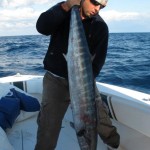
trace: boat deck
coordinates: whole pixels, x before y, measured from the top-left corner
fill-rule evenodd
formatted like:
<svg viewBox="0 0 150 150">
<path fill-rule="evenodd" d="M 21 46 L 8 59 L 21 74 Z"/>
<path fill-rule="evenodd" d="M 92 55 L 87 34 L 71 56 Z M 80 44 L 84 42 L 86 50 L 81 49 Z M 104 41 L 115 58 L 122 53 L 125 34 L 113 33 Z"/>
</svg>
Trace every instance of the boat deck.
<svg viewBox="0 0 150 150">
<path fill-rule="evenodd" d="M 22 111 L 20 116 L 17 118 L 16 122 L 12 128 L 7 130 L 7 135 L 9 140 L 11 144 L 14 148 L 16 150 L 33 150 L 36 142 L 37 123 L 36 123 L 38 112 L 31 113 L 25 112 Z M 68 110 L 65 116 L 62 124 L 62 128 L 60 134 L 57 145 L 56 150 L 80 150 L 76 136 L 75 131 L 71 126 L 70 123 L 72 119 L 72 113 L 70 108 L 68 108 Z M 106 145 L 105 146 L 99 138 L 98 141 L 98 146 L 97 150 L 101 149 L 102 150 L 107 150 Z M 36 97 L 41 103 L 41 94 L 32 93 L 32 96 Z"/>
<path fill-rule="evenodd" d="M 121 137 L 120 146 L 118 150 L 150 150 L 150 132 L 149 128 L 150 120 L 150 95 L 143 93 L 115 86 L 102 83 L 97 83 L 97 86 L 101 93 L 104 97 L 104 100 L 108 106 L 112 120 L 113 125 L 115 125 Z M 29 112 L 21 111 L 21 112 L 12 128 L 7 130 L 7 135 L 2 129 L 0 132 L 0 150 L 33 150 L 36 142 L 37 124 L 36 119 L 37 121 L 38 112 Z M 10 88 L 17 88 L 21 92 L 25 91 L 35 97 L 41 102 L 42 85 L 42 81 L 43 77 L 38 76 L 26 75 L 17 75 L 15 76 L 5 77 L 0 79 L 0 97 L 5 96 L 8 92 Z M 59 137 L 57 146 L 55 150 L 80 150 L 74 129 L 71 127 L 70 122 L 72 122 L 72 113 L 70 107 L 69 107 L 63 120 L 61 132 Z M 100 138 L 98 138 L 98 145 L 97 150 L 108 150 L 107 146 L 102 142 Z M 10 148 L 4 148 L 5 146 Z"/>
</svg>

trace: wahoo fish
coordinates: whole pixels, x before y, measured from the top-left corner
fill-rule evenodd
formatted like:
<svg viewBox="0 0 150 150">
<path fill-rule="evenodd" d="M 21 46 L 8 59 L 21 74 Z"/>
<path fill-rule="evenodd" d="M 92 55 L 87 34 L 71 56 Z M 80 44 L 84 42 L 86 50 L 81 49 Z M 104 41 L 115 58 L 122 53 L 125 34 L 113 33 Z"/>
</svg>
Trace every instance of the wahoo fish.
<svg viewBox="0 0 150 150">
<path fill-rule="evenodd" d="M 68 69 L 69 91 L 70 93 L 71 105 L 73 116 L 74 126 L 79 144 L 81 150 L 96 150 L 97 146 L 97 134 L 96 129 L 97 117 L 96 113 L 95 94 L 95 86 L 92 68 L 92 63 L 91 56 L 86 39 L 83 26 L 79 12 L 79 8 L 78 6 L 74 6 L 71 11 L 70 29 L 69 33 L 68 46 L 68 51 L 66 57 Z"/>
</svg>

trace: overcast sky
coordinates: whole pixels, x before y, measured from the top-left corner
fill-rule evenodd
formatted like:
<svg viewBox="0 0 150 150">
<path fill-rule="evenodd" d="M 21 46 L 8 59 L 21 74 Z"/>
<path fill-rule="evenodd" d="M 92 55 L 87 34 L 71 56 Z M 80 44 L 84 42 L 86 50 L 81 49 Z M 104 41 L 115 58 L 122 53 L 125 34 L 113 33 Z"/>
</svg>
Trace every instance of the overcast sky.
<svg viewBox="0 0 150 150">
<path fill-rule="evenodd" d="M 36 21 L 41 12 L 45 11 L 55 4 L 56 3 L 60 1 L 61 0 L 0 0 L 0 36 L 24 35 L 31 35 L 38 34 L 35 27 Z M 109 0 L 106 8 L 100 11 L 100 14 L 107 23 L 108 24 L 110 33 L 123 32 L 150 32 L 150 0 L 143 1 L 139 0 Z"/>
</svg>

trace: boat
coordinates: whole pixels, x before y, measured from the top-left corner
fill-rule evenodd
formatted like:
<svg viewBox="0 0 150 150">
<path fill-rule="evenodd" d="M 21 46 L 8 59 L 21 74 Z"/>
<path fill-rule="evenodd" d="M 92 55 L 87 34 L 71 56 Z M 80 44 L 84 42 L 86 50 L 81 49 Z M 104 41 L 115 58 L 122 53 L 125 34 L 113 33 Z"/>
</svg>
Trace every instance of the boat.
<svg viewBox="0 0 150 150">
<path fill-rule="evenodd" d="M 113 85 L 97 82 L 97 86 L 101 94 L 103 100 L 107 105 L 109 109 L 109 114 L 111 118 L 113 124 L 117 127 L 117 131 L 119 132 L 120 136 L 120 145 L 118 150 L 150 150 L 150 95 L 148 94 L 125 88 Z M 37 122 L 38 111 L 32 112 L 28 112 L 21 110 L 20 114 L 16 119 L 12 127 L 13 128 L 9 128 L 5 131 L 0 127 L 0 150 L 33 150 L 36 142 Z M 17 90 L 38 99 L 39 103 L 41 103 L 42 88 L 42 84 L 43 76 L 33 75 L 21 75 L 19 73 L 13 76 L 9 76 L 0 78 L 0 98 L 4 96 L 8 93 L 11 88 L 15 88 Z M 75 131 L 71 124 L 73 122 L 71 109 L 70 105 L 63 120 L 62 126 L 56 150 L 80 150 L 79 146 L 75 132 Z M 99 137 L 98 139 L 97 150 L 108 150 L 108 148 L 106 144 L 105 145 Z"/>
</svg>

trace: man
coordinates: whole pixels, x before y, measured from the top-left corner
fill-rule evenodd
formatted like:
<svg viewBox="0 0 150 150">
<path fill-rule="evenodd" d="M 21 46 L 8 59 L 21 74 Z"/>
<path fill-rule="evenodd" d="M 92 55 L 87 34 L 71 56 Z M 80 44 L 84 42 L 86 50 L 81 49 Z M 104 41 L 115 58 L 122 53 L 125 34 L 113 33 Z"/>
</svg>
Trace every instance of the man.
<svg viewBox="0 0 150 150">
<path fill-rule="evenodd" d="M 42 101 L 41 110 L 38 117 L 38 122 L 37 143 L 34 150 L 54 150 L 57 144 L 59 134 L 61 127 L 62 120 L 70 102 L 69 95 L 67 63 L 63 55 L 67 53 L 68 43 L 69 30 L 70 16 L 70 11 L 73 5 L 80 5 L 79 9 L 89 48 L 91 55 L 95 55 L 94 59 L 92 63 L 94 78 L 98 75 L 104 63 L 106 57 L 108 41 L 108 28 L 106 24 L 103 20 L 98 14 L 99 10 L 106 6 L 107 0 L 67 0 L 66 2 L 62 2 L 57 4 L 47 11 L 41 14 L 37 22 L 37 30 L 42 34 L 47 35 L 51 35 L 51 39 L 47 53 L 44 60 L 44 67 L 47 71 L 44 77 L 43 82 L 43 97 Z M 103 105 L 101 99 L 100 94 L 96 91 L 96 101 L 99 101 L 98 106 L 99 119 L 97 129 L 100 136 L 105 143 L 112 147 L 117 148 L 119 144 L 119 140 L 120 138 L 114 126 L 113 127 L 111 121 L 109 118 L 107 110 Z"/>
</svg>

